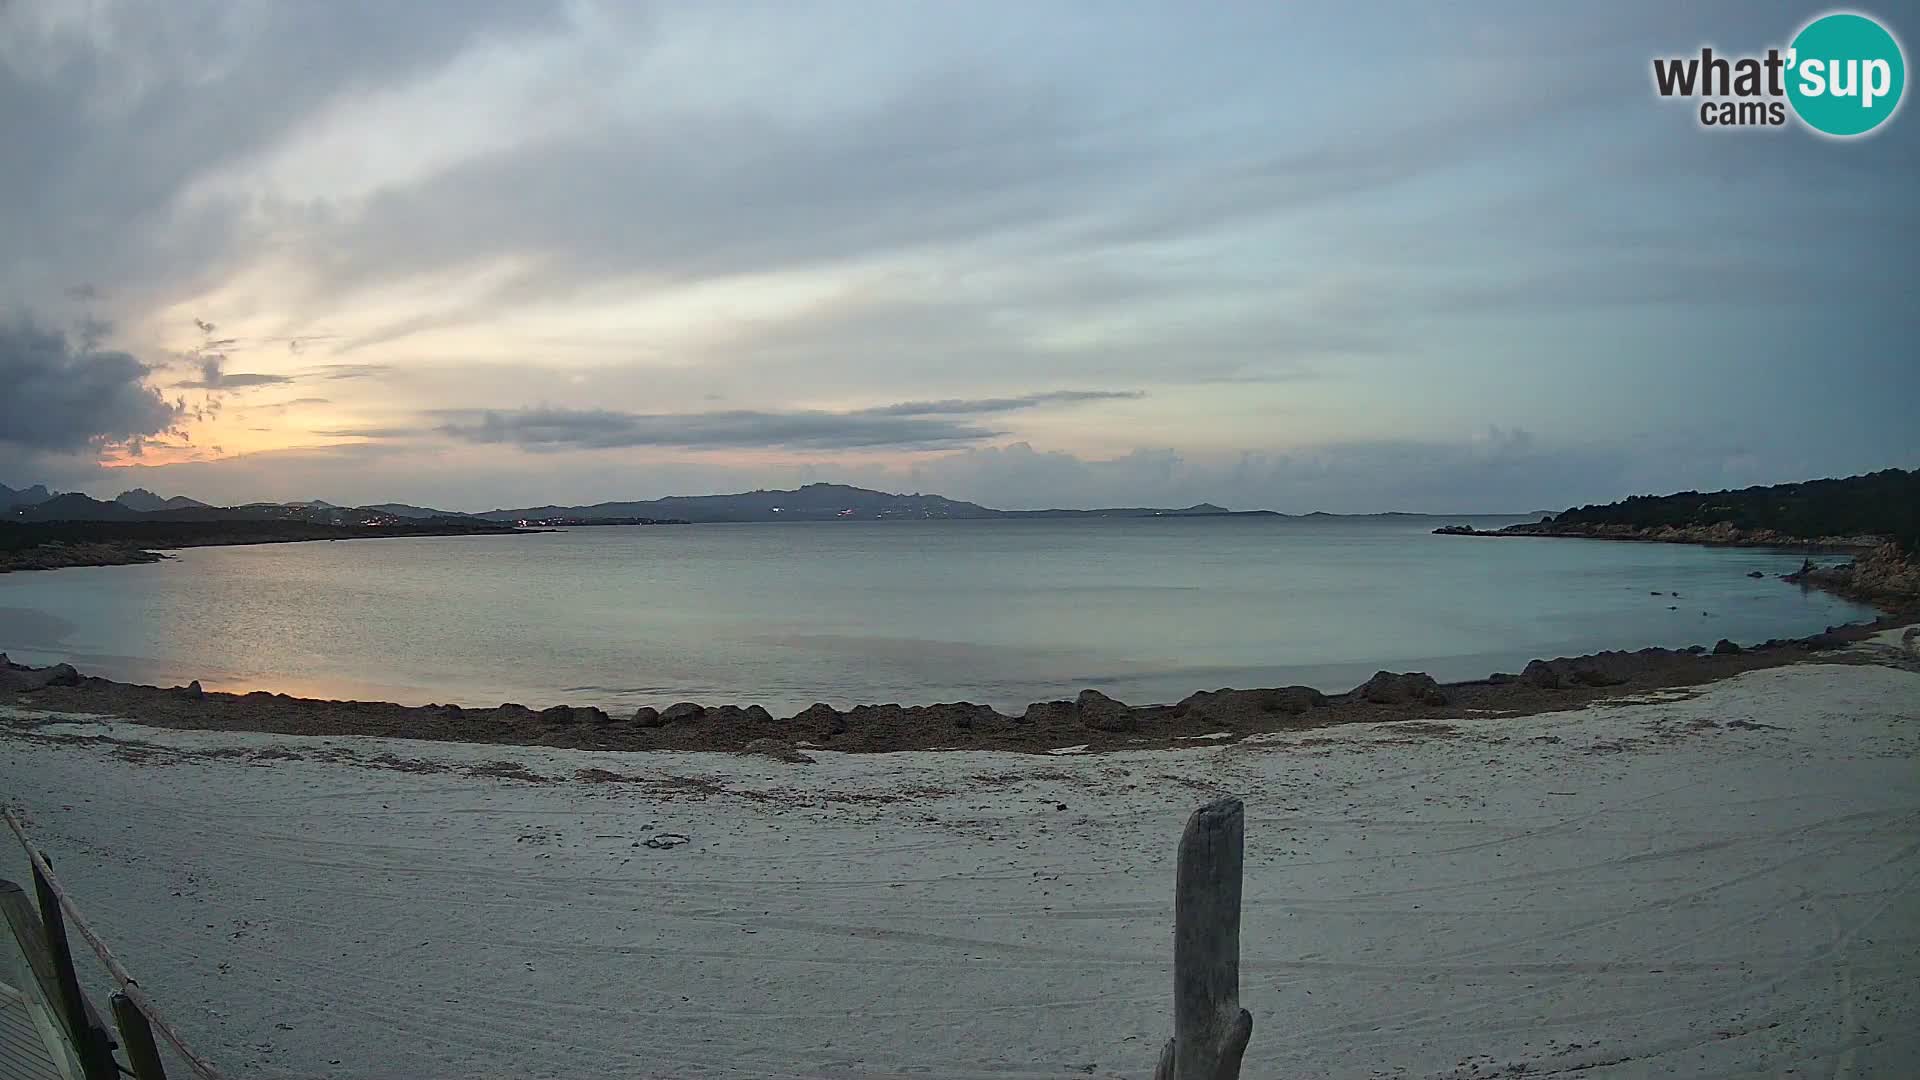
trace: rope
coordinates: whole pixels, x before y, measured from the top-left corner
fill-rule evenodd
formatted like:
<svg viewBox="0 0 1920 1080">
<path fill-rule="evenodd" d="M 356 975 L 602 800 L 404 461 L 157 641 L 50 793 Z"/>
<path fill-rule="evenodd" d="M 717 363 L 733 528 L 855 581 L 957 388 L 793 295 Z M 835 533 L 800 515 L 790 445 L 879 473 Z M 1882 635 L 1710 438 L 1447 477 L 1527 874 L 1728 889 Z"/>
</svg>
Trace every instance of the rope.
<svg viewBox="0 0 1920 1080">
<path fill-rule="evenodd" d="M 44 879 L 65 915 L 66 921 L 91 947 L 125 995 L 147 1019 L 152 1027 L 178 1052 L 195 1074 L 204 1080 L 226 1080 L 219 1070 L 189 1048 L 178 1033 L 85 920 L 54 874 L 44 857 L 33 844 L 11 807 L 4 810 L 5 821 L 19 840 L 34 868 Z"/>
</svg>

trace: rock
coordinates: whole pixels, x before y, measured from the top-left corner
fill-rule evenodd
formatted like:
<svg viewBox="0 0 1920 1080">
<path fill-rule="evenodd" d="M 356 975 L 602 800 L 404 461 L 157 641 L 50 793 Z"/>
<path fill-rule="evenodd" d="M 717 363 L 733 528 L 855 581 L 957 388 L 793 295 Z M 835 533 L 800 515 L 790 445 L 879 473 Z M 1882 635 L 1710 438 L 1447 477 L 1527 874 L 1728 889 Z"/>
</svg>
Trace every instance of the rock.
<svg viewBox="0 0 1920 1080">
<path fill-rule="evenodd" d="M 1086 689 L 1079 694 L 1074 706 L 1081 724 L 1094 730 L 1110 732 L 1131 731 L 1137 727 L 1137 721 L 1131 709 L 1124 704 L 1093 689 Z"/>
<path fill-rule="evenodd" d="M 974 730 L 978 728 L 996 726 L 1003 718 L 988 705 L 964 702 L 939 703 L 925 707 L 924 712 L 927 718 L 936 723 L 943 722 L 959 730 Z"/>
<path fill-rule="evenodd" d="M 1367 701 L 1378 704 L 1421 703 L 1431 705 L 1445 705 L 1449 698 L 1434 679 L 1423 672 L 1401 673 L 1379 671 L 1353 692 Z"/>
<path fill-rule="evenodd" d="M 516 721 L 528 719 L 533 716 L 532 710 L 520 703 L 507 702 L 498 706 L 496 711 L 502 720 Z"/>
<path fill-rule="evenodd" d="M 790 724 L 820 729 L 829 737 L 844 734 L 847 730 L 847 720 L 839 711 L 824 703 L 815 703 L 791 718 Z"/>
<path fill-rule="evenodd" d="M 0 689 L 19 691 L 33 691 L 52 686 L 78 686 L 81 679 L 75 668 L 63 663 L 44 668 L 27 668 L 11 665 L 0 669 Z"/>
<path fill-rule="evenodd" d="M 1592 687 L 1603 687 L 1623 684 L 1629 681 L 1629 676 L 1608 665 L 1592 663 L 1575 664 L 1567 679 L 1572 682 Z"/>
<path fill-rule="evenodd" d="M 1747 578 L 1758 579 L 1763 579 L 1765 575 L 1762 571 L 1755 570 L 1747 573 Z"/>
<path fill-rule="evenodd" d="M 464 717 L 464 711 L 462 707 L 456 704 L 449 703 L 439 708 L 442 713 L 450 718 L 458 719 Z"/>
<path fill-rule="evenodd" d="M 1030 703 L 1024 712 L 1022 718 L 1025 723 L 1038 725 L 1047 724 L 1070 724 L 1077 719 L 1075 703 L 1070 701 L 1057 700 L 1055 701 Z"/>
<path fill-rule="evenodd" d="M 696 703 L 686 702 L 681 702 L 671 705 L 660 713 L 660 719 L 663 724 L 697 720 L 701 719 L 706 711 L 704 707 Z"/>
<path fill-rule="evenodd" d="M 1695 644 L 1687 647 L 1684 651 L 1688 654 L 1695 655 L 1699 655 L 1707 652 L 1706 646 Z"/>
<path fill-rule="evenodd" d="M 182 696 L 195 700 L 199 700 L 204 699 L 205 693 L 199 681 L 193 680 L 179 692 L 183 695 Z"/>
<path fill-rule="evenodd" d="M 1493 685 L 1505 685 L 1521 681 L 1521 677 L 1516 674 L 1504 672 L 1495 672 L 1490 675 L 1487 681 Z"/>
<path fill-rule="evenodd" d="M 1561 676 L 1552 663 L 1537 658 L 1528 662 L 1521 675 L 1522 680 L 1533 686 L 1543 689 L 1562 689 Z"/>
<path fill-rule="evenodd" d="M 575 710 L 569 706 L 557 705 L 540 711 L 538 715 L 542 722 L 550 724 L 567 724 L 575 721 Z"/>
<path fill-rule="evenodd" d="M 772 723 L 774 719 L 765 708 L 757 704 L 752 704 L 745 709 L 746 715 L 749 720 L 760 723 Z"/>
<path fill-rule="evenodd" d="M 573 711 L 575 721 L 583 721 L 594 724 L 603 725 L 611 723 L 611 718 L 602 708 L 589 706 L 587 707 L 576 707 Z"/>
<path fill-rule="evenodd" d="M 1712 650 L 1712 655 L 1737 655 L 1743 652 L 1742 648 L 1728 639 L 1723 638 L 1716 643 Z"/>
<path fill-rule="evenodd" d="M 1297 685 L 1271 689 L 1237 690 L 1226 688 L 1213 691 L 1197 691 L 1174 706 L 1174 716 L 1196 720 L 1232 722 L 1254 719 L 1261 715 L 1275 712 L 1296 715 L 1327 704 L 1326 696 L 1312 687 Z"/>
<path fill-rule="evenodd" d="M 656 728 L 662 726 L 666 722 L 660 711 L 652 707 L 642 707 L 636 710 L 631 721 L 637 726 L 645 728 Z"/>
<path fill-rule="evenodd" d="M 773 738 L 757 738 L 747 743 L 742 751 L 746 753 L 759 755 L 794 764 L 813 764 L 817 761 L 812 757 L 799 751 L 789 743 Z"/>
<path fill-rule="evenodd" d="M 720 724 L 737 724 L 757 722 L 764 723 L 771 723 L 773 718 L 762 706 L 754 705 L 743 708 L 737 705 L 728 704 L 704 709 L 701 717 L 705 722 Z"/>
</svg>

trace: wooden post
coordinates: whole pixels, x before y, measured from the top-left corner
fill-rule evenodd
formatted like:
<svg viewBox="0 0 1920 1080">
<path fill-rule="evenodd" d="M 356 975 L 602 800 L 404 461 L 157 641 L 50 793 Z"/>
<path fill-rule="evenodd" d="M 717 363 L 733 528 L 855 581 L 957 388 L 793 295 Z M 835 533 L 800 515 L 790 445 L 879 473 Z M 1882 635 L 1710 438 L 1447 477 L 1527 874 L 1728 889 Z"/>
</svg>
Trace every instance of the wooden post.
<svg viewBox="0 0 1920 1080">
<path fill-rule="evenodd" d="M 147 1018 L 131 998 L 124 993 L 117 992 L 111 996 L 111 1007 L 133 1075 L 137 1080 L 165 1080 L 165 1072 Z"/>
<path fill-rule="evenodd" d="M 36 865 L 34 872 L 36 891 L 44 935 L 57 983 L 60 1010 L 63 1014 L 79 1060 L 88 1080 L 117 1080 L 118 1071 L 103 1033 L 93 1025 L 85 998 L 79 986 L 59 901 L 47 879 Z"/>
<path fill-rule="evenodd" d="M 1174 992 L 1175 1034 L 1162 1051 L 1154 1080 L 1237 1080 L 1252 1028 L 1252 1017 L 1238 1002 L 1239 935 L 1243 873 L 1244 809 L 1241 800 L 1225 796 L 1198 808 L 1188 820 L 1179 845 L 1175 905 Z"/>
</svg>

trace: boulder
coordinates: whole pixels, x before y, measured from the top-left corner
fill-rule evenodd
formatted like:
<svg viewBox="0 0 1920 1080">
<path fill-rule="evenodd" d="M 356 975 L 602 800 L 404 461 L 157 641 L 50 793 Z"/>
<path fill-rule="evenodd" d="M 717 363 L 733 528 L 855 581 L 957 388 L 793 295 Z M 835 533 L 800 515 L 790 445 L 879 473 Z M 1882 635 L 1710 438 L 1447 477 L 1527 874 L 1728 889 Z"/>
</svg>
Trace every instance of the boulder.
<svg viewBox="0 0 1920 1080">
<path fill-rule="evenodd" d="M 1562 682 L 1560 674 L 1553 664 L 1545 660 L 1535 659 L 1528 663 L 1521 674 L 1521 680 L 1532 686 L 1543 689 L 1562 689 Z"/>
<path fill-rule="evenodd" d="M 19 691 L 34 691 L 50 686 L 78 686 L 81 679 L 76 669 L 64 663 L 43 668 L 24 668 L 11 665 L 0 669 L 0 689 Z"/>
<path fill-rule="evenodd" d="M 1023 721 L 1030 724 L 1066 724 L 1074 722 L 1077 718 L 1077 711 L 1074 702 L 1062 700 L 1030 703 L 1023 714 Z"/>
<path fill-rule="evenodd" d="M 540 720 L 545 723 L 552 724 L 568 724 L 575 721 L 575 711 L 572 707 L 564 705 L 558 705 L 541 710 L 538 715 Z"/>
<path fill-rule="evenodd" d="M 927 717 L 937 723 L 945 723 L 959 730 L 974 730 L 981 727 L 989 727 L 1002 718 L 990 706 L 968 702 L 949 703 L 939 703 L 925 707 L 924 711 Z"/>
<path fill-rule="evenodd" d="M 1603 687 L 1623 684 L 1629 681 L 1629 676 L 1610 664 L 1588 661 L 1575 663 L 1567 677 L 1570 682 L 1591 687 Z"/>
<path fill-rule="evenodd" d="M 1094 730 L 1109 732 L 1133 731 L 1138 725 L 1133 712 L 1128 706 L 1094 689 L 1086 689 L 1079 694 L 1074 705 L 1081 724 Z"/>
<path fill-rule="evenodd" d="M 1379 704 L 1417 703 L 1431 705 L 1445 705 L 1448 701 L 1447 695 L 1430 675 L 1422 672 L 1402 673 L 1379 671 L 1355 691 L 1363 700 Z"/>
<path fill-rule="evenodd" d="M 704 707 L 696 703 L 688 702 L 680 702 L 669 706 L 660 713 L 660 719 L 663 724 L 697 720 L 701 719 L 706 711 Z"/>
<path fill-rule="evenodd" d="M 1326 696 L 1312 687 L 1295 685 L 1286 687 L 1248 690 L 1221 689 L 1213 691 L 1199 691 L 1186 697 L 1173 708 L 1176 717 L 1216 721 L 1234 721 L 1254 718 L 1264 714 L 1277 713 L 1296 715 L 1327 704 Z"/>
<path fill-rule="evenodd" d="M 1747 578 L 1757 579 L 1761 579 L 1765 576 L 1763 572 L 1756 570 L 1747 573 Z"/>
<path fill-rule="evenodd" d="M 792 717 L 790 723 L 807 728 L 819 730 L 829 737 L 844 734 L 847 730 L 847 720 L 839 711 L 824 703 L 815 703 Z"/>
<path fill-rule="evenodd" d="M 511 721 L 522 721 L 532 718 L 534 714 L 531 709 L 519 703 L 507 702 L 498 706 L 496 711 L 501 719 Z"/>
<path fill-rule="evenodd" d="M 769 757 L 779 761 L 795 764 L 815 764 L 816 759 L 798 750 L 791 744 L 782 740 L 773 738 L 756 738 L 745 745 L 742 752 Z"/>
<path fill-rule="evenodd" d="M 186 686 L 182 688 L 180 692 L 184 697 L 195 700 L 204 699 L 205 693 L 199 681 L 194 679 Z"/>
<path fill-rule="evenodd" d="M 642 728 L 656 728 L 661 726 L 666 722 L 660 711 L 652 707 L 643 706 L 636 710 L 632 718 L 632 723 Z"/>
<path fill-rule="evenodd" d="M 1740 655 L 1744 650 L 1737 644 L 1728 639 L 1723 638 L 1716 643 L 1712 650 L 1713 655 Z"/>
<path fill-rule="evenodd" d="M 750 722 L 771 723 L 773 719 L 766 709 L 758 705 L 753 705 L 743 708 L 737 705 L 730 704 L 704 709 L 701 718 L 708 723 L 735 724 Z"/>
<path fill-rule="evenodd" d="M 575 721 L 582 721 L 594 724 L 603 725 L 611 723 L 611 717 L 602 708 L 589 706 L 587 707 L 577 707 L 573 710 Z"/>
</svg>

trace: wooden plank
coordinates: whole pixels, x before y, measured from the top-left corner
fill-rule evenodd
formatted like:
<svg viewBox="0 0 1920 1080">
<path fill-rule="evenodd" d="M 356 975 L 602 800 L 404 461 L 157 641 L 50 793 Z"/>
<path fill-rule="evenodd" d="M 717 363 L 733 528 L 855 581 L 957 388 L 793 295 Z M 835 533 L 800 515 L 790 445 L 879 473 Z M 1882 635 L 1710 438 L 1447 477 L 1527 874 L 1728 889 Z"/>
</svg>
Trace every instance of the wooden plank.
<svg viewBox="0 0 1920 1080">
<path fill-rule="evenodd" d="M 1201 807 L 1189 818 L 1178 848 L 1175 907 L 1175 1036 L 1164 1048 L 1154 1075 L 1157 1080 L 1237 1080 L 1252 1028 L 1252 1016 L 1238 1004 L 1239 935 L 1243 878 L 1244 806 L 1238 798 L 1220 798 Z"/>
<path fill-rule="evenodd" d="M 35 865 L 34 876 L 46 946 L 52 962 L 58 991 L 57 1001 L 87 1080 L 118 1080 L 118 1069 L 102 1027 L 98 1026 L 89 1003 L 80 988 L 67 937 L 64 918 L 58 896 L 40 865 Z"/>
<path fill-rule="evenodd" d="M 164 1069 L 147 1019 L 132 999 L 124 993 L 115 993 L 111 999 L 111 1006 L 133 1074 L 138 1080 L 166 1080 Z"/>
</svg>

